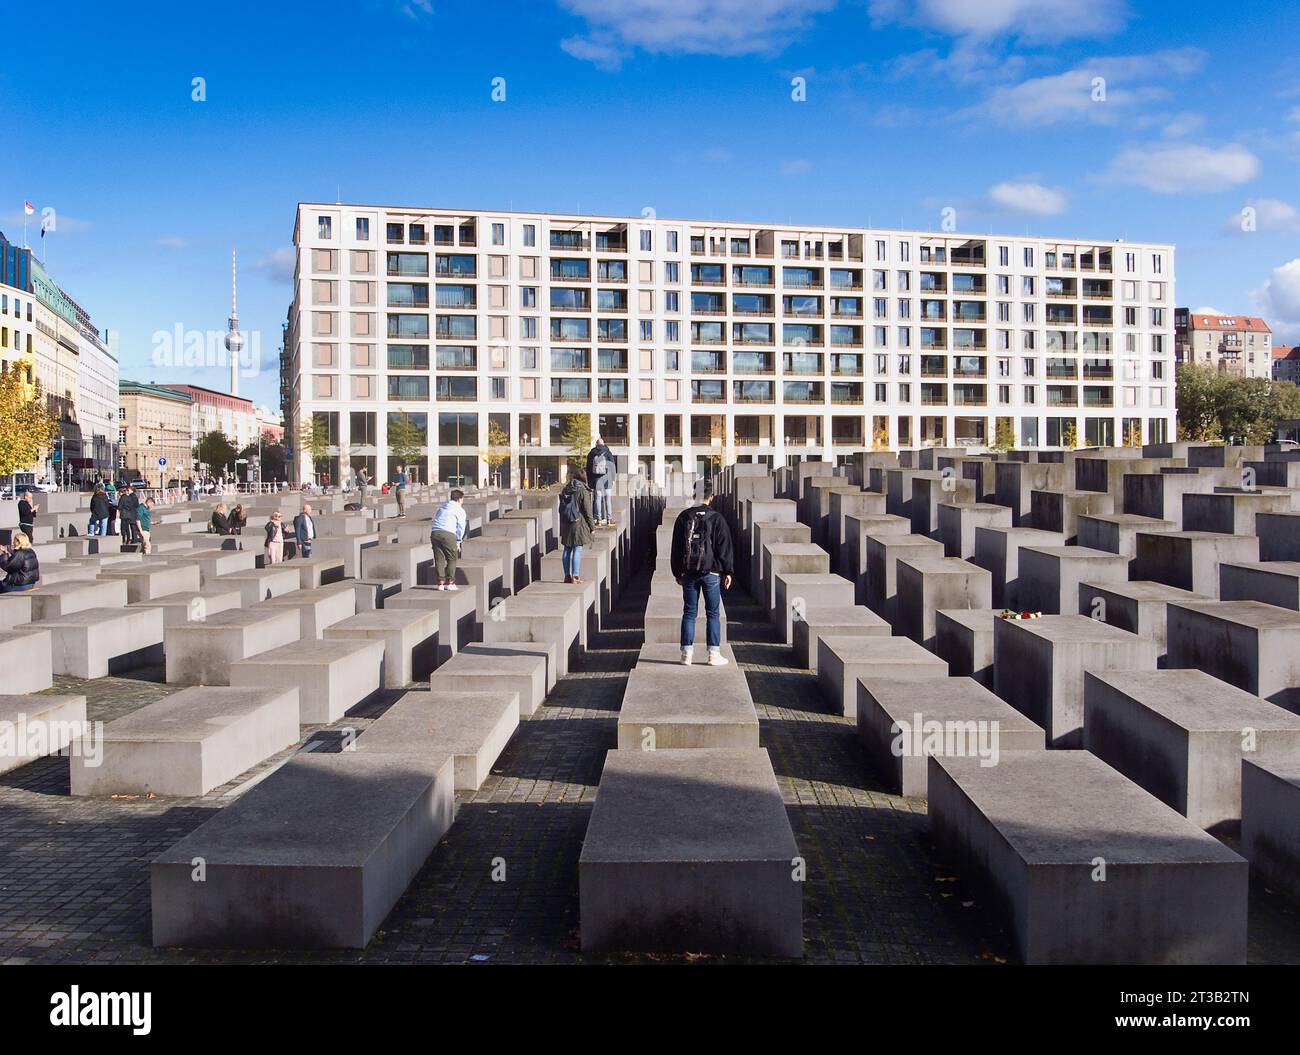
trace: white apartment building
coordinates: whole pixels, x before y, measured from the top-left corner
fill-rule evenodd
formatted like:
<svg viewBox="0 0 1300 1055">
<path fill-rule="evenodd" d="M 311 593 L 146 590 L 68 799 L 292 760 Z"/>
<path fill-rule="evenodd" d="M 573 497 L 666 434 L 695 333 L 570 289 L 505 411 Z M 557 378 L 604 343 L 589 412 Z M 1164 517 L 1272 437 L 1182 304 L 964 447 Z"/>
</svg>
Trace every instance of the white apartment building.
<svg viewBox="0 0 1300 1055">
<path fill-rule="evenodd" d="M 627 468 L 659 479 L 670 463 L 693 469 L 734 461 L 843 460 L 857 450 L 932 445 L 982 447 L 1010 431 L 1022 448 L 1158 442 L 1174 438 L 1174 250 L 1173 245 L 748 223 L 303 203 L 297 209 L 295 294 L 285 329 L 281 395 L 299 479 L 312 473 L 301 424 L 316 421 L 329 446 L 314 469 L 336 481 L 365 464 L 376 480 L 392 477 L 389 424 L 404 415 L 425 433 L 420 479 L 486 480 L 489 430 L 509 438 L 510 457 L 501 475 L 540 483 L 557 477 L 569 453 L 563 437 L 572 416 L 587 417 Z"/>
</svg>

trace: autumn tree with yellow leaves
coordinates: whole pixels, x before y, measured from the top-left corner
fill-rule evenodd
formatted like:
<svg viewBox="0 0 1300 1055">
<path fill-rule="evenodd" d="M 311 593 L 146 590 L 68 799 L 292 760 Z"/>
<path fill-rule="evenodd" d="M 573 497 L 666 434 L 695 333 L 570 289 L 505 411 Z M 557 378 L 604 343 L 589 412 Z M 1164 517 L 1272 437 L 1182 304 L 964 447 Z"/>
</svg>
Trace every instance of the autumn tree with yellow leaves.
<svg viewBox="0 0 1300 1055">
<path fill-rule="evenodd" d="M 11 476 L 16 473 L 30 470 L 43 460 L 58 433 L 58 422 L 47 409 L 39 387 L 31 390 L 19 370 L 10 369 L 0 372 L 0 476 Z"/>
</svg>

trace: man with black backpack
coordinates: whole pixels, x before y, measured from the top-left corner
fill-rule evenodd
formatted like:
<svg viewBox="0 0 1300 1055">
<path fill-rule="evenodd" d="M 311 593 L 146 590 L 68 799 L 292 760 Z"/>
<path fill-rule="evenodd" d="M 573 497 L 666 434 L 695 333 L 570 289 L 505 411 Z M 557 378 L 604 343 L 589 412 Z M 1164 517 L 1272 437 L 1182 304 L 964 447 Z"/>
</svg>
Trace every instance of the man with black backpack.
<svg viewBox="0 0 1300 1055">
<path fill-rule="evenodd" d="M 611 498 L 616 465 L 613 453 L 605 443 L 602 436 L 597 435 L 594 445 L 587 457 L 586 482 L 595 495 L 595 506 L 594 515 L 596 524 L 608 526 L 612 523 Z"/>
<path fill-rule="evenodd" d="M 712 483 L 704 480 L 699 503 L 679 513 L 674 526 L 671 556 L 671 571 L 683 589 L 683 611 L 680 642 L 682 665 L 692 663 L 699 595 L 703 593 L 705 601 L 708 666 L 724 666 L 729 662 L 721 653 L 721 589 L 730 588 L 734 568 L 732 539 L 726 521 L 713 507 Z"/>
</svg>

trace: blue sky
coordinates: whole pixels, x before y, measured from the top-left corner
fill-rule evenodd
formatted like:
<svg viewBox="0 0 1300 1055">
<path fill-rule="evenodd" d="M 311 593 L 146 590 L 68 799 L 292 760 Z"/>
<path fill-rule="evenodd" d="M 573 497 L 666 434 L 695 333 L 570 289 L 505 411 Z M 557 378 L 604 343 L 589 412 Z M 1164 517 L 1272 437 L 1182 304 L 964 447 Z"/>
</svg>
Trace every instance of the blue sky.
<svg viewBox="0 0 1300 1055">
<path fill-rule="evenodd" d="M 0 230 L 20 239 L 23 201 L 56 209 L 57 230 L 47 237 L 48 269 L 101 325 L 119 331 L 123 377 L 224 385 L 224 371 L 167 369 L 153 362 L 156 331 L 224 329 L 229 303 L 229 249 L 240 248 L 242 328 L 260 338 L 264 372 L 241 389 L 261 402 L 279 403 L 275 358 L 290 293 L 288 262 L 295 203 L 310 200 L 634 214 L 886 226 L 937 228 L 942 208 L 956 209 L 958 229 L 1176 242 L 1179 304 L 1266 316 L 1284 341 L 1300 338 L 1300 16 L 1282 0 L 1223 5 L 1099 0 L 550 0 L 486 3 L 398 0 L 103 4 L 49 2 L 33 13 L 25 46 L 9 46 L 0 69 L 0 121 L 7 163 L 0 168 Z M 192 100 L 192 78 L 205 78 L 207 100 Z M 505 102 L 490 98 L 496 77 L 505 78 Z M 792 99 L 795 77 L 806 83 L 806 101 Z M 1250 206 L 1255 230 L 1240 229 Z"/>
</svg>

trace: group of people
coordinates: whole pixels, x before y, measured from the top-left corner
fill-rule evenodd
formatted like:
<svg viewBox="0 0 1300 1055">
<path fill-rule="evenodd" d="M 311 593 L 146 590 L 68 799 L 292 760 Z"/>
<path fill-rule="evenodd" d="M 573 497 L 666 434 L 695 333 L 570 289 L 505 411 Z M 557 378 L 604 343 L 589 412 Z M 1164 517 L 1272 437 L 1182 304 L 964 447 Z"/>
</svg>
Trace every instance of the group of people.
<svg viewBox="0 0 1300 1055">
<path fill-rule="evenodd" d="M 124 484 L 120 490 L 109 485 L 97 485 L 91 495 L 88 534 L 94 536 L 120 535 L 125 544 L 140 544 L 142 553 L 149 554 L 154 500 L 150 496 L 142 502 L 133 485 Z"/>
<path fill-rule="evenodd" d="M 223 503 L 218 503 L 214 508 L 207 527 L 210 533 L 222 536 L 241 536 L 247 524 L 247 514 L 241 503 L 229 508 Z M 285 535 L 282 514 L 278 510 L 271 513 L 265 526 L 264 552 L 267 564 L 278 564 L 284 561 Z M 300 513 L 295 516 L 292 523 L 293 535 L 299 555 L 309 557 L 316 534 L 311 504 L 304 504 Z"/>
<path fill-rule="evenodd" d="M 683 609 L 680 638 L 681 662 L 689 666 L 693 659 L 699 601 L 703 595 L 706 617 L 707 665 L 724 667 L 729 662 L 721 651 L 721 591 L 730 588 L 734 571 L 734 554 L 730 530 L 725 519 L 713 507 L 712 483 L 702 482 L 697 503 L 681 512 L 675 520 L 670 561 L 673 575 L 683 591 Z M 580 573 L 582 550 L 593 541 L 595 527 L 612 523 L 611 497 L 616 462 L 600 436 L 587 458 L 586 468 L 573 468 L 560 497 L 562 563 L 565 583 L 584 583 Z"/>
</svg>

